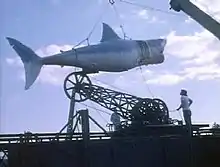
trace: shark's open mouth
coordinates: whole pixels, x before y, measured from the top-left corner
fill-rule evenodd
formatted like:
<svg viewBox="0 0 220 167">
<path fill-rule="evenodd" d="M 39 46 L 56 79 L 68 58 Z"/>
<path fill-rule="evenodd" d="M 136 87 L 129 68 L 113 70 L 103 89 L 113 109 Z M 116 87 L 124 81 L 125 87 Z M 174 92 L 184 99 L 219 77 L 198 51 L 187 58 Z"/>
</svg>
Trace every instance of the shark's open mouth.
<svg viewBox="0 0 220 167">
<path fill-rule="evenodd" d="M 154 39 L 152 40 L 143 41 L 139 40 L 136 41 L 140 49 L 140 55 L 138 63 L 140 65 L 157 64 L 163 63 L 165 59 L 163 54 L 165 46 L 167 42 L 166 39 Z"/>
</svg>

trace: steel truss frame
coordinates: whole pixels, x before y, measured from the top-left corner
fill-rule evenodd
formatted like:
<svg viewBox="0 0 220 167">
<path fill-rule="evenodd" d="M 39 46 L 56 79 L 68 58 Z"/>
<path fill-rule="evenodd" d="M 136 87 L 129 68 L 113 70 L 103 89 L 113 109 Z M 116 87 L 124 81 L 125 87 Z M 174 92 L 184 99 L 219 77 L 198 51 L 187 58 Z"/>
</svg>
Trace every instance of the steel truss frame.
<svg viewBox="0 0 220 167">
<path fill-rule="evenodd" d="M 74 98 L 75 102 L 82 102 L 88 100 L 88 99 L 100 105 L 105 108 L 117 113 L 122 117 L 127 120 L 134 122 L 143 122 L 147 124 L 169 124 L 169 112 L 167 106 L 161 99 L 142 98 L 132 95 L 105 88 L 97 85 L 93 85 L 86 73 L 82 72 L 73 72 L 66 77 L 64 81 L 64 91 L 67 97 L 72 100 Z M 72 91 L 76 95 L 78 95 L 78 98 L 72 95 Z"/>
</svg>

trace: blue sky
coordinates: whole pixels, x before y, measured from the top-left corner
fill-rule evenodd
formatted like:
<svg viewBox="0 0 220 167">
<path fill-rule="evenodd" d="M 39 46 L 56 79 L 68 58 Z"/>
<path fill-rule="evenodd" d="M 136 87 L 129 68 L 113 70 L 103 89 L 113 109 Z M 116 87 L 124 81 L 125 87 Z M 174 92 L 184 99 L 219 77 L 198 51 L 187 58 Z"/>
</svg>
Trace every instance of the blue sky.
<svg viewBox="0 0 220 167">
<path fill-rule="evenodd" d="M 167 37 L 168 41 L 167 48 L 165 52 L 166 60 L 164 64 L 157 66 L 143 67 L 143 75 L 137 68 L 127 72 L 116 74 L 111 74 L 103 73 L 94 77 L 101 82 L 108 83 L 119 89 L 125 90 L 129 93 L 142 97 L 151 97 L 148 86 L 154 95 L 163 99 L 171 110 L 175 109 L 179 104 L 179 92 L 181 88 L 185 88 L 189 90 L 189 95 L 194 101 L 192 108 L 192 118 L 194 123 L 212 123 L 215 121 L 220 123 L 220 115 L 218 107 L 220 96 L 220 42 L 195 22 L 189 19 L 184 13 L 180 13 L 178 16 L 161 12 L 151 11 L 117 1 L 115 4 L 120 17 L 118 17 L 108 1 L 96 0 L 87 1 L 83 0 L 72 1 L 68 0 L 63 1 L 59 0 L 46 0 L 32 1 L 24 0 L 20 1 L 4 0 L 1 6 L 1 18 L 3 25 L 0 30 L 1 40 L 1 47 L 0 51 L 1 59 L 1 99 L 0 122 L 0 132 L 7 133 L 18 133 L 28 130 L 34 132 L 54 132 L 59 131 L 66 122 L 68 115 L 69 101 L 65 96 L 62 85 L 63 80 L 65 76 L 70 70 L 65 68 L 47 67 L 43 69 L 37 82 L 27 91 L 24 90 L 24 81 L 22 78 L 24 70 L 17 56 L 5 39 L 6 35 L 17 39 L 29 46 L 41 56 L 45 56 L 55 53 L 61 49 L 67 49 L 71 47 L 86 38 L 94 25 L 98 20 L 98 23 L 90 39 L 90 43 L 97 43 L 101 38 L 102 26 L 102 22 L 109 24 L 122 38 L 122 33 L 119 26 L 123 25 L 126 34 L 133 39 L 142 39 L 157 38 L 161 36 Z M 199 7 L 211 14 L 217 19 L 219 19 L 220 13 L 216 6 L 220 5 L 217 0 L 207 7 L 208 3 L 203 0 L 197 0 Z M 161 9 L 165 11 L 169 11 L 168 1 L 161 1 L 159 4 L 152 0 L 147 1 L 137 0 L 135 2 L 152 7 Z M 90 114 L 95 118 L 104 126 L 109 119 L 109 115 L 101 113 L 91 109 Z M 179 113 L 173 113 L 172 117 L 180 118 Z M 79 103 L 76 108 L 82 108 Z M 90 102 L 86 102 L 88 105 L 93 106 Z M 102 13 L 102 18 L 98 19 Z M 146 84 L 143 76 L 147 80 Z M 92 80 L 96 84 L 97 80 Z M 95 125 L 91 125 L 93 130 Z"/>
</svg>

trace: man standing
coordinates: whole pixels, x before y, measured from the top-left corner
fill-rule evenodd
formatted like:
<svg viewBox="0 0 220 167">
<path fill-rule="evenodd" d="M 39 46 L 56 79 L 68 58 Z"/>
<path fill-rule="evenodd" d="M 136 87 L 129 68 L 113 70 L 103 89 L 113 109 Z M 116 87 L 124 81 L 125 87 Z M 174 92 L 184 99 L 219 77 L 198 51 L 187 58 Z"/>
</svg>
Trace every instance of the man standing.
<svg viewBox="0 0 220 167">
<path fill-rule="evenodd" d="M 111 116 L 111 121 L 113 124 L 115 132 L 116 131 L 120 129 L 121 122 L 120 121 L 120 117 L 118 113 L 117 112 L 113 112 L 113 114 Z"/>
<path fill-rule="evenodd" d="M 183 89 L 182 89 L 180 93 L 181 97 L 181 103 L 179 107 L 176 109 L 179 110 L 182 108 L 184 118 L 187 128 L 188 129 L 190 134 L 192 133 L 191 130 L 191 112 L 190 107 L 193 102 L 192 99 L 189 98 L 187 94 L 187 91 Z"/>
</svg>

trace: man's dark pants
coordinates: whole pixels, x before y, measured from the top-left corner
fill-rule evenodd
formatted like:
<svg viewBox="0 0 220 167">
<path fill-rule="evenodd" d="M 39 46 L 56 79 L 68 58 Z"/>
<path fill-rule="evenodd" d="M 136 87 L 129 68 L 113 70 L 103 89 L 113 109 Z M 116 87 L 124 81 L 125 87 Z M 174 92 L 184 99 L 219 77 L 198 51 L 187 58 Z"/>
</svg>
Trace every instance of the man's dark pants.
<svg viewBox="0 0 220 167">
<path fill-rule="evenodd" d="M 190 136 L 192 135 L 191 121 L 191 111 L 189 110 L 183 110 L 183 114 L 187 129 L 188 129 Z"/>
</svg>

